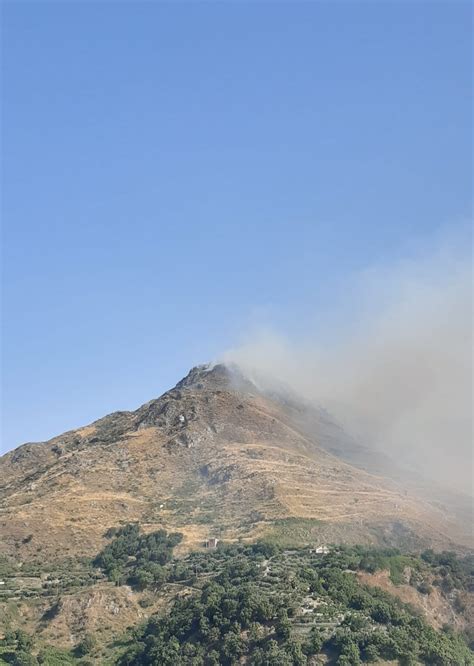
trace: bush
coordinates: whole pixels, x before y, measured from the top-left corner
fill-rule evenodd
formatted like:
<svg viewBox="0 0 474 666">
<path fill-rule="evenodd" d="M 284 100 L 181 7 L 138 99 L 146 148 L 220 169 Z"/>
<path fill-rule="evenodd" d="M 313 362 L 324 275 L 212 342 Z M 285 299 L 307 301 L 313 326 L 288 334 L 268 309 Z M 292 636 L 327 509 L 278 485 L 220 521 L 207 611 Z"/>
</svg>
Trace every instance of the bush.
<svg viewBox="0 0 474 666">
<path fill-rule="evenodd" d="M 417 590 L 421 593 L 427 595 L 432 594 L 430 593 L 434 590 L 433 589 L 426 581 L 422 581 L 417 587 Z"/>
<path fill-rule="evenodd" d="M 97 643 L 95 637 L 89 634 L 86 634 L 83 639 L 76 647 L 75 651 L 77 655 L 81 657 L 89 654 L 93 652 L 96 648 Z"/>
</svg>

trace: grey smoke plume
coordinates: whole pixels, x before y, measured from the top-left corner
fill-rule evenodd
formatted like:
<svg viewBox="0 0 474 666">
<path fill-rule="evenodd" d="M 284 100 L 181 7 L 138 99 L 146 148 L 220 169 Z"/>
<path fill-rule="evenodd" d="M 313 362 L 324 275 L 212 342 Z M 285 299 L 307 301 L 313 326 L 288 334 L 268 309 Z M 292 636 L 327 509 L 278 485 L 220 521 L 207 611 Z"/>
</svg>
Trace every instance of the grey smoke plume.
<svg viewBox="0 0 474 666">
<path fill-rule="evenodd" d="M 261 384 L 271 387 L 273 381 L 284 382 L 293 390 L 330 411 L 357 437 L 424 475 L 457 490 L 472 494 L 473 483 L 472 446 L 472 269 L 470 237 L 445 242 L 440 249 L 388 268 L 373 268 L 351 279 L 346 302 L 340 306 L 346 311 L 346 324 L 331 335 L 304 331 L 291 338 L 267 327 L 247 336 L 242 344 L 224 354 L 222 360 L 235 363 L 249 376 Z"/>
</svg>

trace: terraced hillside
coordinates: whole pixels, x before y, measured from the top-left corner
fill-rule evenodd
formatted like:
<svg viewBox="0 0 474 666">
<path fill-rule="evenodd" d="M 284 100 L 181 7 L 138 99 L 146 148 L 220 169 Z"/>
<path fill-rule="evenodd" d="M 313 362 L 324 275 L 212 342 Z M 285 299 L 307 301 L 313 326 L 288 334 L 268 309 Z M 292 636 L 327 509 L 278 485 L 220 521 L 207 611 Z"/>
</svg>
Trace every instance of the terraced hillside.
<svg viewBox="0 0 474 666">
<path fill-rule="evenodd" d="M 56 666 L 64 664 L 134 666 L 149 664 L 164 666 L 232 666 L 238 664 L 293 666 L 337 665 L 354 666 L 362 662 L 407 665 L 470 666 L 474 665 L 472 616 L 468 603 L 472 603 L 472 556 L 458 558 L 454 553 L 426 551 L 419 556 L 400 553 L 394 549 L 342 546 L 324 549 L 302 548 L 283 549 L 270 542 L 221 544 L 215 549 L 175 558 L 171 551 L 181 535 L 162 531 L 144 535 L 135 523 L 113 532 L 105 549 L 90 564 L 103 570 L 98 579 L 79 592 L 62 589 L 58 595 L 20 601 L 18 615 L 0 637 L 0 663 Z M 5 622 L 0 612 L 0 628 Z M 410 605 L 404 603 L 409 594 Z"/>
</svg>

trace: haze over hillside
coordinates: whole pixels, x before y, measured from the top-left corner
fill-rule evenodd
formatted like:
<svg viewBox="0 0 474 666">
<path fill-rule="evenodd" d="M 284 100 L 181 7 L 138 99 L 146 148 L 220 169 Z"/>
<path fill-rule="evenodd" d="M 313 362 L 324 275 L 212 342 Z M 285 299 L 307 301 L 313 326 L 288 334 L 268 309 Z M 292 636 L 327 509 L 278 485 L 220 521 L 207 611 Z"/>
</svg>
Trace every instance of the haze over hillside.
<svg viewBox="0 0 474 666">
<path fill-rule="evenodd" d="M 409 257 L 389 265 L 369 267 L 343 284 L 343 295 L 331 294 L 332 300 L 328 313 L 312 312 L 310 306 L 304 319 L 294 322 L 290 333 L 280 326 L 268 325 L 251 329 L 240 343 L 221 357 L 225 361 L 235 363 L 261 386 L 269 388 L 282 382 L 310 403 L 323 406 L 336 416 L 349 432 L 371 448 L 386 454 L 394 461 L 443 486 L 473 495 L 472 418 L 472 264 L 470 252 L 472 241 L 470 230 L 462 228 L 452 230 L 426 242 L 423 247 Z"/>
</svg>

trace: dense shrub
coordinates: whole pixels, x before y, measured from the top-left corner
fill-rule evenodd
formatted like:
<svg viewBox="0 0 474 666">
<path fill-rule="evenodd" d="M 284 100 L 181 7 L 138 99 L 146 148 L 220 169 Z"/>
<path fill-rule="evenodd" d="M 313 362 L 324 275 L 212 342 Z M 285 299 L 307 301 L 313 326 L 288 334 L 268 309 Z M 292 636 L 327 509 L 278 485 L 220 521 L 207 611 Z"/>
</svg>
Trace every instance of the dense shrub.
<svg viewBox="0 0 474 666">
<path fill-rule="evenodd" d="M 150 534 L 141 534 L 137 523 L 127 525 L 113 533 L 112 540 L 97 556 L 92 563 L 97 567 L 102 568 L 110 580 L 119 585 L 125 582 L 141 589 L 152 585 L 159 586 L 167 579 L 167 572 L 163 567 L 171 560 L 174 547 L 180 543 L 183 536 L 179 533 L 167 533 L 164 529 Z"/>
</svg>

